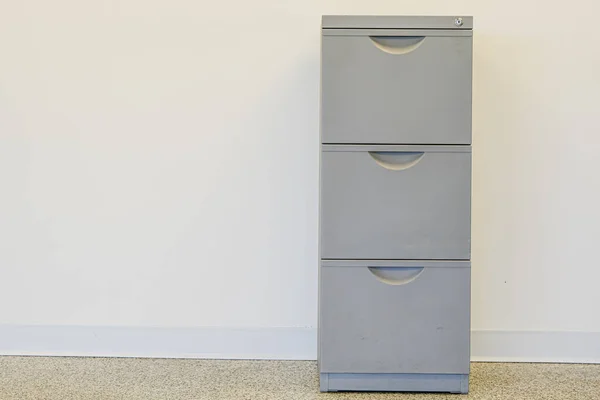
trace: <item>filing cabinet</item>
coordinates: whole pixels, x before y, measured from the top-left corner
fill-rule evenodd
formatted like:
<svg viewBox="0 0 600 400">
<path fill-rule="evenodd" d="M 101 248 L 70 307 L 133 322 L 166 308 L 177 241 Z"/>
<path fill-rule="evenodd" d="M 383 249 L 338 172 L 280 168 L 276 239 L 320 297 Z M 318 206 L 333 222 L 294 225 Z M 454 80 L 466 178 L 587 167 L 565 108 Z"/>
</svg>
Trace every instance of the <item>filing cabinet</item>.
<svg viewBox="0 0 600 400">
<path fill-rule="evenodd" d="M 420 17 L 384 16 L 324 16 L 322 21 L 319 291 L 319 366 L 321 391 L 423 391 L 464 393 L 468 392 L 470 312 L 472 18 L 461 16 Z"/>
</svg>

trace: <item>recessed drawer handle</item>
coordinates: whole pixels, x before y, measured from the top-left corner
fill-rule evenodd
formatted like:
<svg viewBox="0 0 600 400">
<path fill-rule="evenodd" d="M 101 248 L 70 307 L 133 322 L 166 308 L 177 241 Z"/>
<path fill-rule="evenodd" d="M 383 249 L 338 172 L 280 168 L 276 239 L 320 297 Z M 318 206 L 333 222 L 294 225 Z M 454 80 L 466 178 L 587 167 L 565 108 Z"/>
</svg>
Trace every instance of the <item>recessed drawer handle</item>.
<svg viewBox="0 0 600 400">
<path fill-rule="evenodd" d="M 417 49 L 423 42 L 425 38 L 424 36 L 369 36 L 373 44 L 379 49 L 389 54 L 400 55 L 409 53 Z"/>
<path fill-rule="evenodd" d="M 424 154 L 423 152 L 380 152 L 368 151 L 369 155 L 374 159 L 377 164 L 389 170 L 396 170 L 394 171 L 404 170 L 412 167 L 418 163 L 423 158 Z"/>
<path fill-rule="evenodd" d="M 422 267 L 368 267 L 369 271 L 380 281 L 389 285 L 403 285 L 414 281 L 423 272 L 424 268 Z"/>
</svg>

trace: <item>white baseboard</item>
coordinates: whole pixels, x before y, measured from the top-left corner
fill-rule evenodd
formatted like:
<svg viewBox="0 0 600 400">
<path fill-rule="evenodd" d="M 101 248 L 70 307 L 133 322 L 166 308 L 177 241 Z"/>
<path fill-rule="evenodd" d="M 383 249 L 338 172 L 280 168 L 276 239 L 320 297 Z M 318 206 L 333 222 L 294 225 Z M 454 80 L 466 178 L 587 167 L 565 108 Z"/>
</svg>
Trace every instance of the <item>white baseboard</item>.
<svg viewBox="0 0 600 400">
<path fill-rule="evenodd" d="M 600 332 L 574 332 L 562 331 L 558 332 L 544 331 L 480 331 L 471 331 L 471 361 L 509 362 L 543 362 L 566 363 L 600 363 Z"/>
<path fill-rule="evenodd" d="M 316 360 L 317 337 L 315 328 L 179 328 L 62 326 L 26 326 L 0 325 L 0 355 L 72 356 L 111 357 L 191 358 L 234 359 L 267 359 Z"/>
<path fill-rule="evenodd" d="M 53 326 L 28 326 L 0 325 L 0 355 L 72 356 L 111 357 L 197 358 L 232 359 L 260 359 L 315 360 L 317 352 L 317 333 L 315 328 L 176 328 Z M 567 332 L 485 331 L 472 331 L 471 340 L 471 361 L 516 362 L 600 363 L 600 332 Z"/>
</svg>

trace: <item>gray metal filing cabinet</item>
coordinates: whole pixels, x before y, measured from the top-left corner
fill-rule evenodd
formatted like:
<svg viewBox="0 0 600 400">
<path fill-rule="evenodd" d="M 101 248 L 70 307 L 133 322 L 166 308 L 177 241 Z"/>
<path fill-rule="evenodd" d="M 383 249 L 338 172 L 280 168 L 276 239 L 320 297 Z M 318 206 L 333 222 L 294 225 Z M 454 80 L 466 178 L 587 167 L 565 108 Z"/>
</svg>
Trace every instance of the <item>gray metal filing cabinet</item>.
<svg viewBox="0 0 600 400">
<path fill-rule="evenodd" d="M 472 84 L 472 18 L 452 16 L 435 17 L 377 16 L 324 16 L 322 22 L 321 111 L 319 322 L 319 363 L 321 391 L 428 391 L 464 393 L 468 391 L 470 331 L 471 102 Z"/>
</svg>

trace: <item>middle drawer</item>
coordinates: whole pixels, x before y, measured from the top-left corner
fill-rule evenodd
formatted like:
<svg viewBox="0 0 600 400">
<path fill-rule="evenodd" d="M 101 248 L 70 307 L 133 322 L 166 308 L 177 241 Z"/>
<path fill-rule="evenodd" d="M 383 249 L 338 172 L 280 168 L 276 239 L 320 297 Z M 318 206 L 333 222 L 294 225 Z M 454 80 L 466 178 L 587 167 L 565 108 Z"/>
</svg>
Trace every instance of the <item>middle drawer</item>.
<svg viewBox="0 0 600 400">
<path fill-rule="evenodd" d="M 323 145 L 322 150 L 321 179 L 321 258 L 329 259 L 470 259 L 471 146 L 351 146 Z"/>
</svg>

